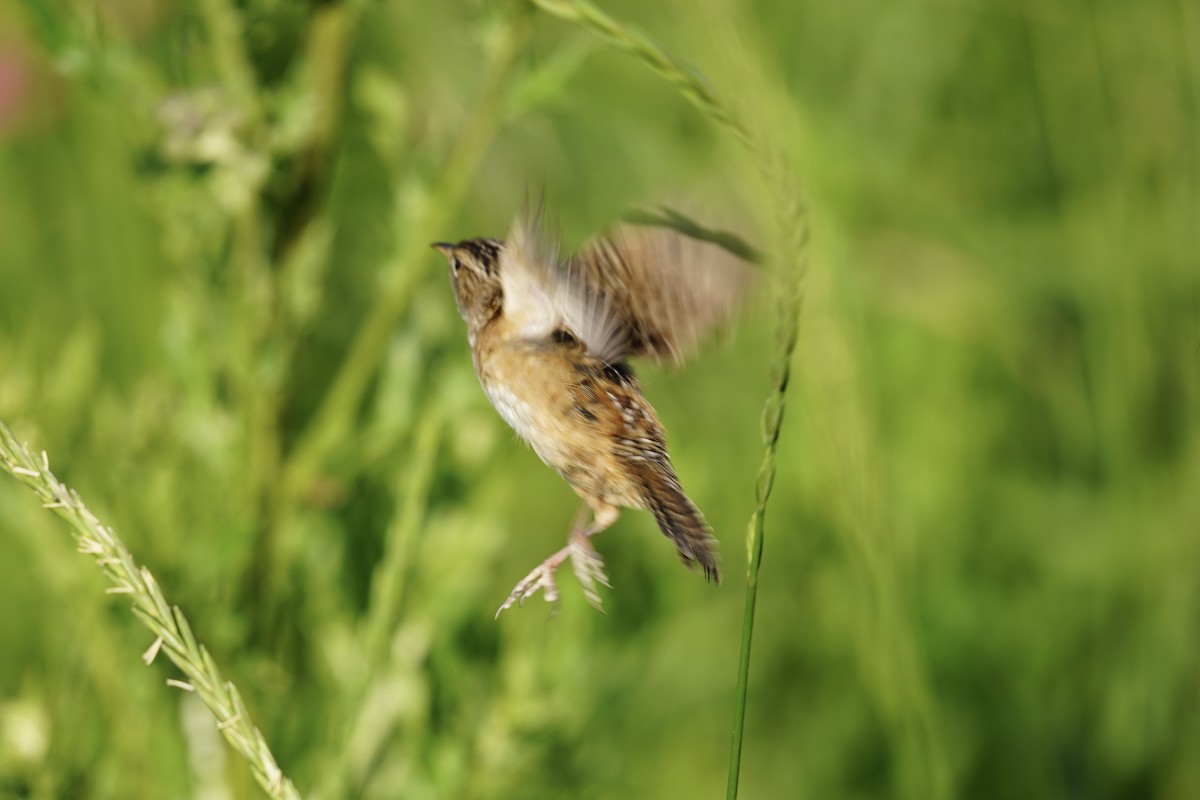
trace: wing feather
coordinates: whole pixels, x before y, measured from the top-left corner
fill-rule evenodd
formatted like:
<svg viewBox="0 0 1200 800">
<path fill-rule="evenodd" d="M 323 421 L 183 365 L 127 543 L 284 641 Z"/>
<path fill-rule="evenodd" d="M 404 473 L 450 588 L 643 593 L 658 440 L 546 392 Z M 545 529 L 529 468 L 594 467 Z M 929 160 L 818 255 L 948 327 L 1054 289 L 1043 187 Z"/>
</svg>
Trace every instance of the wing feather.
<svg viewBox="0 0 1200 800">
<path fill-rule="evenodd" d="M 690 222 L 686 233 L 672 220 L 621 224 L 586 243 L 571 259 L 560 261 L 556 239 L 546 231 L 539 214 L 520 218 L 514 223 L 502 255 L 501 272 L 506 317 L 529 339 L 545 338 L 562 328 L 570 331 L 596 357 L 613 364 L 629 356 L 642 356 L 657 361 L 682 362 L 711 330 L 730 318 L 752 280 L 753 270 L 746 259 L 748 251 L 731 247 L 720 238 L 698 234 L 702 229 Z"/>
<path fill-rule="evenodd" d="M 682 362 L 714 328 L 730 319 L 751 283 L 755 272 L 748 261 L 753 251 L 736 252 L 716 237 L 700 238 L 694 225 L 687 234 L 674 225 L 625 223 L 615 226 L 609 233 L 586 244 L 570 262 L 580 281 L 606 296 L 627 328 L 622 355 L 642 356 L 657 361 Z"/>
<path fill-rule="evenodd" d="M 517 218 L 510 231 L 500 256 L 500 273 L 505 317 L 527 338 L 536 339 L 547 337 L 564 322 L 555 296 L 559 291 L 558 286 L 557 245 L 553 238 L 545 236 L 537 217 Z"/>
</svg>

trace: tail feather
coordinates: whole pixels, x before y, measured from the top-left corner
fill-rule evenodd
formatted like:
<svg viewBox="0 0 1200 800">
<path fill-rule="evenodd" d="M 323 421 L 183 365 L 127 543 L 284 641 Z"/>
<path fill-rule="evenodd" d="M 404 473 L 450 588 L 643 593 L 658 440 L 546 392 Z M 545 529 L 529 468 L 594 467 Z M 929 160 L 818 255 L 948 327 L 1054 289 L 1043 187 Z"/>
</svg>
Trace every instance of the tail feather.
<svg viewBox="0 0 1200 800">
<path fill-rule="evenodd" d="M 685 494 L 674 474 L 665 477 L 657 476 L 648 487 L 647 507 L 653 513 L 662 532 L 674 543 L 683 562 L 687 565 L 699 564 L 707 580 L 719 585 L 720 574 L 715 551 L 716 540 L 702 514 Z"/>
</svg>

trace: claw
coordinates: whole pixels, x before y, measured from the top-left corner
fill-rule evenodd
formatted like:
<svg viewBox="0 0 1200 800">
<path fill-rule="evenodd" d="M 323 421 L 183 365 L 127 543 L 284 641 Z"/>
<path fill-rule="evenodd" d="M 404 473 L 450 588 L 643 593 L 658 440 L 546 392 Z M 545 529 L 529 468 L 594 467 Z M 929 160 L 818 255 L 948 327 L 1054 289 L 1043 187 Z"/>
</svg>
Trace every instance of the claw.
<svg viewBox="0 0 1200 800">
<path fill-rule="evenodd" d="M 524 600 L 533 595 L 539 590 L 543 590 L 546 601 L 552 603 L 557 603 L 559 597 L 553 573 L 561 559 L 555 563 L 553 557 L 541 564 L 515 586 L 509 596 L 496 612 L 495 618 L 515 603 L 522 608 Z"/>
<path fill-rule="evenodd" d="M 495 618 L 514 604 L 523 607 L 524 600 L 543 590 L 546 601 L 554 605 L 552 616 L 556 612 L 559 594 L 552 574 L 567 558 L 571 559 L 573 569 L 582 586 L 586 600 L 593 608 L 604 613 L 597 584 L 611 588 L 603 567 L 603 560 L 590 541 L 590 537 L 611 525 L 616 518 L 617 511 L 616 507 L 606 506 L 595 512 L 593 524 L 585 528 L 582 523 L 589 507 L 586 501 L 581 507 L 572 526 L 568 545 L 550 556 L 518 583 L 496 613 Z"/>
<path fill-rule="evenodd" d="M 603 559 L 586 538 L 573 537 L 569 548 L 572 567 L 581 585 L 587 602 L 595 609 L 603 613 L 602 601 L 597 587 L 597 583 L 608 588 L 612 588 L 603 569 Z"/>
</svg>

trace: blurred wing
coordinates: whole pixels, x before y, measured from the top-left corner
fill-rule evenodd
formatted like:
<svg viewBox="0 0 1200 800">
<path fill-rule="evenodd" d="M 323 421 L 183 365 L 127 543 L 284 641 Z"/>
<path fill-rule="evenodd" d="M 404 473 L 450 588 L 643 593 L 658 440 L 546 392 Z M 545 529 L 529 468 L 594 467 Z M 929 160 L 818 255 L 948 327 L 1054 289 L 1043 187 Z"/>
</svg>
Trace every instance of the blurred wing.
<svg viewBox="0 0 1200 800">
<path fill-rule="evenodd" d="M 732 316 L 753 279 L 754 271 L 749 262 L 758 255 L 733 235 L 709 231 L 670 211 L 663 218 L 640 215 L 587 244 L 565 265 L 575 296 L 587 297 L 587 302 L 604 310 L 600 316 L 619 325 L 622 334 L 608 337 L 611 346 L 601 357 L 611 361 L 630 355 L 643 356 L 658 361 L 682 362 L 709 332 Z M 572 308 L 563 308 L 569 328 L 581 324 Z M 582 313 L 582 325 L 598 315 Z"/>
<path fill-rule="evenodd" d="M 660 217 L 641 215 L 588 242 L 573 258 L 560 263 L 556 237 L 547 231 L 538 214 L 519 218 L 512 226 L 500 259 L 505 316 L 526 339 L 547 339 L 558 330 L 567 330 L 595 356 L 612 364 L 630 355 L 681 363 L 710 331 L 733 315 L 753 277 L 754 250 L 729 234 L 710 231 L 671 211 Z"/>
<path fill-rule="evenodd" d="M 545 230 L 537 214 L 517 219 L 510 232 L 501 256 L 501 276 L 505 316 L 524 337 L 531 339 L 549 338 L 556 330 L 565 329 L 585 345 L 588 352 L 608 362 L 615 362 L 629 352 L 627 319 L 613 301 L 614 296 L 588 281 L 589 275 L 575 267 L 574 262 L 559 263 L 556 238 Z"/>
<path fill-rule="evenodd" d="M 546 236 L 540 227 L 538 217 L 516 219 L 502 249 L 500 260 L 500 272 L 505 316 L 524 337 L 538 339 L 547 337 L 562 324 L 562 315 L 555 300 L 557 292 L 557 246 L 553 239 Z"/>
</svg>

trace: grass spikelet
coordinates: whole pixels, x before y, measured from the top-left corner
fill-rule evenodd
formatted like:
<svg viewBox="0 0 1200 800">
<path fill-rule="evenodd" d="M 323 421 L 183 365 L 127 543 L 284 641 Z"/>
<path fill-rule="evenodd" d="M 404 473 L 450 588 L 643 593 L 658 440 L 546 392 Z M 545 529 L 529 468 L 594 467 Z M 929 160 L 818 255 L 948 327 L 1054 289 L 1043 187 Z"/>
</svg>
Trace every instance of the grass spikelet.
<svg viewBox="0 0 1200 800">
<path fill-rule="evenodd" d="M 801 281 L 806 268 L 808 233 L 807 214 L 803 196 L 786 164 L 774 146 L 751 133 L 751 129 L 732 106 L 720 98 L 701 73 L 672 56 L 645 34 L 621 23 L 585 0 L 533 0 L 534 5 L 547 13 L 586 28 L 610 45 L 630 54 L 673 86 L 708 118 L 735 138 L 745 149 L 771 193 L 779 236 L 776 277 L 780 296 L 776 340 L 776 350 L 771 372 L 769 393 L 762 412 L 763 455 L 756 482 L 756 503 L 747 528 L 747 582 L 726 798 L 733 800 L 738 794 L 751 649 L 760 569 L 763 555 L 764 519 L 774 480 L 776 456 L 799 321 L 801 301 Z"/>
<path fill-rule="evenodd" d="M 102 525 L 75 492 L 59 481 L 50 470 L 45 455 L 38 459 L 0 421 L 0 466 L 36 494 L 43 503 L 69 524 L 81 552 L 91 555 L 114 586 L 108 592 L 131 595 L 134 602 L 133 612 L 157 638 L 142 658 L 149 665 L 158 652 L 164 652 L 189 680 L 167 679 L 167 685 L 197 694 L 214 714 L 218 728 L 227 740 L 249 763 L 257 781 L 270 797 L 280 800 L 298 800 L 300 795 L 278 766 L 265 741 L 245 710 L 233 685 L 225 680 L 214 661 L 196 640 L 182 611 L 169 605 L 157 582 L 145 567 L 138 567 L 132 555 L 111 528 Z"/>
</svg>

